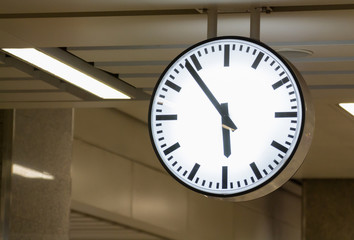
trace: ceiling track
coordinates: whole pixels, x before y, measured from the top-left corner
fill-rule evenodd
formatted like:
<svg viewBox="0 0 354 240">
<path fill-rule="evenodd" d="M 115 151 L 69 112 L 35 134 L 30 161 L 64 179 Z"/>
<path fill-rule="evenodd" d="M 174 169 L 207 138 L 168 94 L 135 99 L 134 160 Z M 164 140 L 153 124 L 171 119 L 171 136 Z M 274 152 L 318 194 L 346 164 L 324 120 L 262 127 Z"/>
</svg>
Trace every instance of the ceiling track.
<svg viewBox="0 0 354 240">
<path fill-rule="evenodd" d="M 97 68 L 77 57 L 59 48 L 42 48 L 41 51 L 55 57 L 56 59 L 63 60 L 68 64 L 75 67 L 81 71 L 97 79 L 104 79 L 106 84 L 127 94 L 131 97 L 135 99 L 142 100 L 146 100 L 150 99 L 150 95 L 132 86 L 120 79 L 115 77 L 111 74 Z M 9 55 L 0 52 L 0 67 L 3 66 L 7 67 L 10 66 L 28 74 L 34 78 L 42 80 L 54 86 L 63 91 L 66 91 L 79 98 L 83 100 L 99 100 L 100 98 L 80 88 L 66 82 L 46 72 L 36 68 L 27 63 L 17 59 Z"/>
<path fill-rule="evenodd" d="M 207 14 L 208 10 L 206 7 L 201 9 L 172 9 L 150 10 L 117 11 L 105 11 L 83 12 L 58 12 L 36 13 L 12 13 L 0 14 L 0 19 L 10 19 L 33 18 L 69 18 L 92 17 L 109 17 L 132 16 L 155 16 L 178 15 L 184 15 Z M 335 4 L 333 5 L 316 5 L 294 6 L 264 6 L 260 7 L 256 6 L 253 8 L 261 9 L 261 12 L 267 13 L 276 12 L 293 12 L 316 11 L 326 11 L 349 10 L 354 10 L 354 4 Z M 236 8 L 229 10 L 218 9 L 217 14 L 249 13 L 253 9 L 238 9 Z"/>
<path fill-rule="evenodd" d="M 67 92 L 83 100 L 97 100 L 98 98 L 92 94 L 89 93 L 71 84 L 67 84 L 67 83 L 49 74 L 44 71 L 37 69 L 30 65 L 15 58 L 0 52 L 0 62 L 4 62 L 4 66 L 9 67 L 13 67 L 29 75 L 34 79 L 38 79 L 43 81 L 59 89 L 57 91 Z"/>
</svg>

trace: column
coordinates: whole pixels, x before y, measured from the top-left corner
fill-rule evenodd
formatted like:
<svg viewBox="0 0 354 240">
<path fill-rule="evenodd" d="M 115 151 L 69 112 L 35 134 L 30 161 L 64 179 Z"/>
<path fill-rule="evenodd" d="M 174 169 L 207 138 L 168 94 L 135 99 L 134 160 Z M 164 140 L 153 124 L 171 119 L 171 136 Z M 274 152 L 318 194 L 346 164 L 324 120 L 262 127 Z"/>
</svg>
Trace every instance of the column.
<svg viewBox="0 0 354 240">
<path fill-rule="evenodd" d="M 303 197 L 303 240 L 319 239 L 324 240 L 331 240 L 335 239 L 348 240 L 354 240 L 354 179 L 330 179 L 326 180 L 320 179 L 313 180 L 304 180 Z"/>
<path fill-rule="evenodd" d="M 12 170 L 9 181 L 11 182 L 7 198 L 11 197 L 10 209 L 3 209 L 9 212 L 8 219 L 4 220 L 9 222 L 9 226 L 5 225 L 3 231 L 7 236 L 3 235 L 5 239 L 15 240 L 19 239 L 54 240 L 63 240 L 68 239 L 70 205 L 71 187 L 71 180 L 70 171 L 72 150 L 73 134 L 73 109 L 24 109 L 22 110 L 14 110 L 13 119 L 12 139 L 5 139 L 6 142 L 12 141 L 11 158 L 10 158 Z"/>
</svg>

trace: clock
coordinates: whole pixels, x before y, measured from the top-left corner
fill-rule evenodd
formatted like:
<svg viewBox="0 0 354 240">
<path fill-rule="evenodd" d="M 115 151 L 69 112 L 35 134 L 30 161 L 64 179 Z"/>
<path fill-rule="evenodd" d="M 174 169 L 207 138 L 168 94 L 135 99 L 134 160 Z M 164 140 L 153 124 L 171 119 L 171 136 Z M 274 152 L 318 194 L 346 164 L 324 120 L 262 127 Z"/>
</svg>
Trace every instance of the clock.
<svg viewBox="0 0 354 240">
<path fill-rule="evenodd" d="M 208 196 L 239 201 L 254 199 L 265 195 L 273 191 L 289 180 L 301 165 L 309 148 L 312 138 L 314 126 L 314 115 L 308 90 L 299 72 L 287 61 L 265 44 L 247 37 L 219 37 L 203 41 L 187 49 L 173 60 L 162 74 L 154 90 L 149 109 L 149 130 L 152 144 L 158 158 L 169 174 L 182 184 L 195 191 Z"/>
</svg>

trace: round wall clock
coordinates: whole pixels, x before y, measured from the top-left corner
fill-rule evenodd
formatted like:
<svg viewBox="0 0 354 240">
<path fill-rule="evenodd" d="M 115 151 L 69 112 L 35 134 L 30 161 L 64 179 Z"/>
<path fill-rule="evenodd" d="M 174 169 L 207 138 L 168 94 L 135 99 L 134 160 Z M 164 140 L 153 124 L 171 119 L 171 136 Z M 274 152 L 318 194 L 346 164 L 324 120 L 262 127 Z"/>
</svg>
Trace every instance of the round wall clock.
<svg viewBox="0 0 354 240">
<path fill-rule="evenodd" d="M 155 88 L 150 105 L 149 116 L 149 127 L 152 144 L 157 155 L 163 166 L 174 178 L 187 187 L 204 195 L 237 201 L 249 200 L 266 195 L 280 186 L 290 179 L 302 163 L 309 148 L 312 137 L 314 117 L 307 88 L 301 76 L 292 65 L 263 43 L 245 37 L 218 37 L 201 42 L 189 48 L 173 60 L 162 74 Z"/>
</svg>

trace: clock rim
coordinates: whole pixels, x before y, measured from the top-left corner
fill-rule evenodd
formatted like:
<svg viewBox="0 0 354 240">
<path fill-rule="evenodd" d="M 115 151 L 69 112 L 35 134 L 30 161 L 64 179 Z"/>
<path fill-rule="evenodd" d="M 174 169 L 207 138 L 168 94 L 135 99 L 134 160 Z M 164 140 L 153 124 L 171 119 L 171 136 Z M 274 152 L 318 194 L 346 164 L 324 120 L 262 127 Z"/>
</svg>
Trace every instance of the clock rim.
<svg viewBox="0 0 354 240">
<path fill-rule="evenodd" d="M 229 36 L 222 36 L 206 39 L 190 46 L 179 54 L 169 63 L 161 74 L 154 88 L 149 105 L 148 120 L 148 124 L 150 139 L 152 145 L 155 153 L 164 169 L 177 181 L 184 186 L 193 191 L 207 196 L 224 200 L 239 201 L 249 200 L 264 196 L 280 187 L 294 175 L 296 171 L 286 174 L 280 184 L 274 184 L 268 189 L 264 188 L 271 183 L 275 182 L 293 160 L 298 150 L 303 138 L 304 134 L 305 123 L 308 118 L 307 113 L 307 103 L 305 99 L 311 102 L 308 97 L 304 97 L 304 87 L 306 92 L 307 87 L 300 73 L 288 60 L 264 43 L 248 37 L 228 35 Z M 293 77 L 297 88 L 298 88 L 299 96 L 301 100 L 302 108 L 302 119 L 298 139 L 288 159 L 278 171 L 272 176 L 264 182 L 247 190 L 241 192 L 229 194 L 221 193 L 212 193 L 200 190 L 188 184 L 176 176 L 168 167 L 164 160 L 160 155 L 155 143 L 151 126 L 152 122 L 152 109 L 157 90 L 169 69 L 187 53 L 192 50 L 204 44 L 211 42 L 216 42 L 222 40 L 239 40 L 247 42 L 250 42 L 266 49 L 276 56 L 287 68 Z M 304 159 L 296 166 L 296 170 L 300 167 Z M 307 149 L 305 151 L 307 154 Z"/>
</svg>

